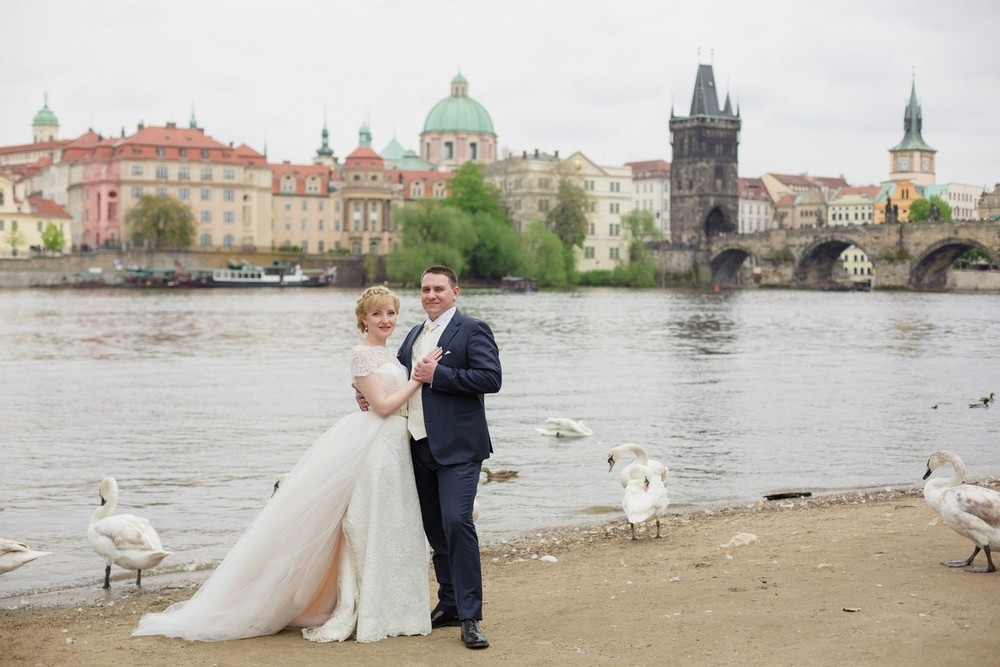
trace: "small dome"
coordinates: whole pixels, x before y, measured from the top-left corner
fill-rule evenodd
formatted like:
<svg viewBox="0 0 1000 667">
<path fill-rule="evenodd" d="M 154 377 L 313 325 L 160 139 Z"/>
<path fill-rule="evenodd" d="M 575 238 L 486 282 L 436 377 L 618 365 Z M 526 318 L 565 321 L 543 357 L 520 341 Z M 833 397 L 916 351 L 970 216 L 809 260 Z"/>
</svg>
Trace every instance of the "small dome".
<svg viewBox="0 0 1000 667">
<path fill-rule="evenodd" d="M 49 109 L 46 103 L 43 107 L 34 117 L 32 125 L 39 125 L 58 126 L 59 124 L 58 120 L 54 113 Z"/>
<path fill-rule="evenodd" d="M 426 119 L 422 133 L 433 132 L 453 132 L 457 131 L 495 134 L 493 125 L 489 114 L 482 105 L 467 95 L 468 82 L 460 73 L 451 81 L 451 95 L 437 103 L 432 109 Z"/>
</svg>

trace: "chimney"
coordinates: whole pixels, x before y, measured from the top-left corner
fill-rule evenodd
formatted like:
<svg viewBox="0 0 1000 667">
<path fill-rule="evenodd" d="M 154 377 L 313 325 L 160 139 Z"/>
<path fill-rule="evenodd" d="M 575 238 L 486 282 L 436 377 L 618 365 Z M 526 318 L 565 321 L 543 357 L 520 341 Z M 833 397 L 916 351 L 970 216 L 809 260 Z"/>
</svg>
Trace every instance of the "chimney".
<svg viewBox="0 0 1000 667">
<path fill-rule="evenodd" d="M 140 120 L 138 123 L 137 127 L 137 131 L 142 131 L 144 128 L 144 121 Z"/>
<path fill-rule="evenodd" d="M 539 157 L 539 149 L 535 148 L 537 149 L 534 149 L 534 157 L 537 158 Z"/>
<path fill-rule="evenodd" d="M 557 160 L 559 156 L 559 151 L 557 150 L 555 150 L 554 152 L 554 156 Z"/>
<path fill-rule="evenodd" d="M 527 152 L 525 149 L 522 154 L 522 159 L 527 159 Z"/>
<path fill-rule="evenodd" d="M 177 125 L 176 126 L 176 122 L 167 122 L 166 125 L 166 129 L 176 129 Z"/>
</svg>

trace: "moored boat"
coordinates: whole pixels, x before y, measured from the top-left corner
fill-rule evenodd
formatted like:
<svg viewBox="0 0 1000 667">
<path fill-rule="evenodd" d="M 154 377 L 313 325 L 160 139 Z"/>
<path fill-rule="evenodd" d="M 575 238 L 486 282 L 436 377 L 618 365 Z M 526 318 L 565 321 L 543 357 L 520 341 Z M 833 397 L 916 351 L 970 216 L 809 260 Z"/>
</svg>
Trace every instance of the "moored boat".
<svg viewBox="0 0 1000 667">
<path fill-rule="evenodd" d="M 251 287 L 324 287 L 333 285 L 335 273 L 331 270 L 317 275 L 306 274 L 299 263 L 281 263 L 276 261 L 268 266 L 255 266 L 242 262 L 230 262 L 225 269 L 188 270 L 179 282 L 180 287 L 240 288 Z"/>
</svg>

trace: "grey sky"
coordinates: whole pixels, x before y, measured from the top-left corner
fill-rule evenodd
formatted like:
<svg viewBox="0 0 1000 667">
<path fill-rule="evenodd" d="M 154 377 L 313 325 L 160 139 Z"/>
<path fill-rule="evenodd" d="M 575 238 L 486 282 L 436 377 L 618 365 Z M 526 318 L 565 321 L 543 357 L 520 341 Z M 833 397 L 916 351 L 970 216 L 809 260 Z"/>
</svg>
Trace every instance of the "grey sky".
<svg viewBox="0 0 1000 667">
<path fill-rule="evenodd" d="M 335 155 L 342 159 L 358 145 L 358 126 L 369 121 L 376 151 L 395 137 L 406 147 L 416 149 L 426 115 L 449 91 L 450 79 L 460 71 L 469 80 L 469 94 L 490 112 L 502 150 L 581 151 L 600 165 L 670 157 L 669 111 L 687 115 L 698 62 L 712 62 L 720 93 L 728 90 L 741 113 L 740 175 L 752 178 L 768 171 L 845 177 L 855 185 L 874 184 L 888 177 L 888 149 L 902 139 L 902 121 L 913 73 L 924 114 L 923 138 L 937 150 L 937 180 L 982 185 L 1000 182 L 1000 53 L 996 47 L 1000 5 L 992 0 L 791 2 L 783 0 L 700 3 L 653 0 L 504 0 L 500 2 L 369 0 L 173 0 L 169 3 L 116 0 L 6 0 L 3 4 L 8 64 L 0 75 L 0 145 L 29 143 L 31 118 L 41 108 L 46 91 L 65 139 L 91 128 L 106 135 L 134 132 L 137 124 L 187 123 L 193 103 L 199 124 L 215 139 L 267 150 L 270 160 L 309 163 L 319 145 L 325 115 Z"/>
</svg>

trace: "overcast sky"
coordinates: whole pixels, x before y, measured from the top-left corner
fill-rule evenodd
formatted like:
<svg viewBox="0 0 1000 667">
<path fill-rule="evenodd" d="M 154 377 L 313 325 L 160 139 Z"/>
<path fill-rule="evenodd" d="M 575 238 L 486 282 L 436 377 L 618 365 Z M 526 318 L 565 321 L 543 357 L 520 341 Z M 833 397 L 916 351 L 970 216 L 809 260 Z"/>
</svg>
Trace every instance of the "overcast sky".
<svg viewBox="0 0 1000 667">
<path fill-rule="evenodd" d="M 266 150 L 270 161 L 312 162 L 325 118 L 335 156 L 342 159 L 358 145 L 358 127 L 368 121 L 379 152 L 394 137 L 415 151 L 427 113 L 448 94 L 450 81 L 460 70 L 469 82 L 469 95 L 490 111 L 501 151 L 582 152 L 600 165 L 670 157 L 669 114 L 688 115 L 698 62 L 713 64 L 720 97 L 728 90 L 741 112 L 740 176 L 755 177 L 767 171 L 845 177 L 854 185 L 875 184 L 888 177 L 888 150 L 903 138 L 903 116 L 914 75 L 924 116 L 923 137 L 937 152 L 937 181 L 980 185 L 1000 183 L 1000 6 L 995 0 L 885 0 L 671 2 L 666 0 L 423 0 L 170 0 L 3 0 L 5 66 L 0 71 L 0 146 L 31 142 L 31 121 L 46 94 L 66 139 L 92 128 L 105 135 L 135 132 L 138 122 L 187 124 L 193 104 L 198 123 L 214 139 Z"/>
</svg>

